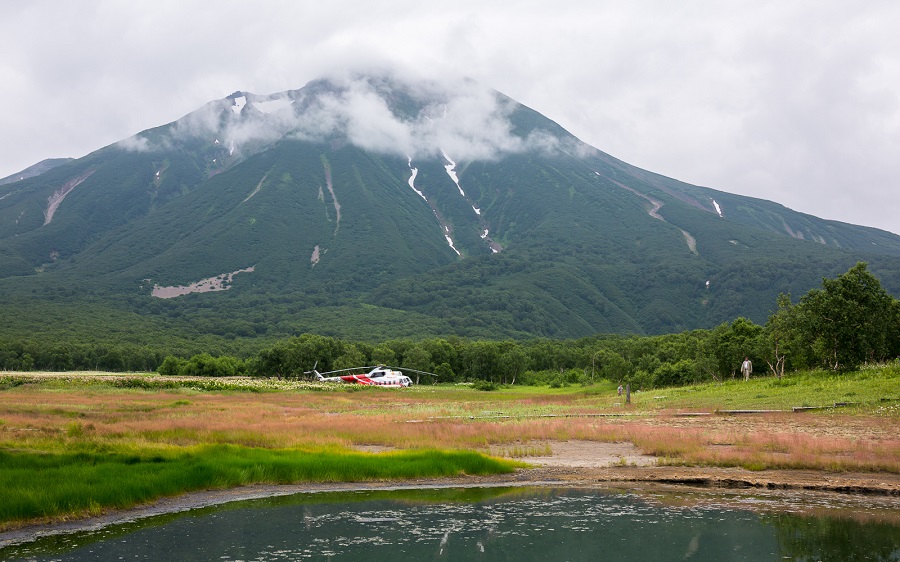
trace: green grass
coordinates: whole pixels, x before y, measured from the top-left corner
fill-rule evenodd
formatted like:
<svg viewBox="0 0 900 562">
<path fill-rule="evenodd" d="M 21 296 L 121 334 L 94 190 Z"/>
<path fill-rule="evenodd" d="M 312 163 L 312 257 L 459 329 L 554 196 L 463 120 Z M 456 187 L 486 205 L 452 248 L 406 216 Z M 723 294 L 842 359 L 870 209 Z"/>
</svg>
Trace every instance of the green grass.
<svg viewBox="0 0 900 562">
<path fill-rule="evenodd" d="M 494 392 L 480 392 L 466 386 L 456 385 L 418 386 L 403 391 L 409 395 L 433 395 L 445 401 L 445 415 L 471 415 L 480 408 L 502 411 L 505 415 L 569 414 L 589 408 L 595 413 L 651 413 L 663 410 L 710 412 L 717 410 L 750 409 L 789 410 L 794 407 L 833 407 L 835 403 L 853 403 L 838 410 L 844 414 L 883 414 L 890 409 L 897 416 L 898 409 L 885 408 L 886 404 L 900 403 L 900 367 L 891 364 L 886 366 L 875 366 L 849 373 L 810 371 L 788 373 L 781 380 L 769 375 L 760 375 L 745 381 L 738 379 L 632 392 L 630 405 L 625 403 L 625 395 L 617 396 L 615 383 L 603 380 L 589 386 L 574 385 L 558 388 L 527 386 L 505 386 Z"/>
<path fill-rule="evenodd" d="M 302 451 L 298 450 L 273 450 L 225 445 L 206 445 L 182 451 L 173 450 L 143 451 L 137 454 L 111 451 L 90 451 L 70 453 L 45 453 L 0 451 L 0 524 L 20 520 L 49 519 L 72 515 L 96 514 L 110 508 L 125 508 L 166 496 L 192 491 L 261 483 L 280 484 L 303 482 L 329 482 L 416 478 L 511 472 L 517 464 L 472 452 L 429 450 L 393 452 L 376 455 L 335 450 Z"/>
<path fill-rule="evenodd" d="M 770 376 L 753 378 L 749 381 L 731 380 L 682 387 L 653 390 L 632 395 L 632 404 L 636 409 L 719 410 L 738 409 L 790 409 L 794 407 L 830 407 L 837 403 L 853 403 L 852 407 L 841 409 L 845 412 L 871 413 L 882 406 L 885 401 L 900 400 L 900 370 L 897 366 L 870 367 L 856 372 L 840 374 L 822 371 L 813 371 L 790 373 L 780 380 Z"/>
</svg>

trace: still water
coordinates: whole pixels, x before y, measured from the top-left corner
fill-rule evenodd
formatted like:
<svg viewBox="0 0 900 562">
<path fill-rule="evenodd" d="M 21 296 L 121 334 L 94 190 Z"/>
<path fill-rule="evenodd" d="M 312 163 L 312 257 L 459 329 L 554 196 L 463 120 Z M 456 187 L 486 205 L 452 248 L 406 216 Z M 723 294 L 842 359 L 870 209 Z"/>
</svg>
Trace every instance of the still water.
<svg viewBox="0 0 900 562">
<path fill-rule="evenodd" d="M 900 561 L 900 502 L 895 498 L 853 498 L 833 495 L 712 493 L 677 490 L 595 490 L 527 488 L 482 488 L 470 489 L 374 491 L 305 494 L 239 502 L 177 514 L 157 516 L 96 531 L 49 537 L 0 550 L 0 560 L 216 560 L 220 561 L 341 560 L 479 560 L 524 562 L 534 560 L 571 561 L 589 560 L 630 561 Z"/>
</svg>

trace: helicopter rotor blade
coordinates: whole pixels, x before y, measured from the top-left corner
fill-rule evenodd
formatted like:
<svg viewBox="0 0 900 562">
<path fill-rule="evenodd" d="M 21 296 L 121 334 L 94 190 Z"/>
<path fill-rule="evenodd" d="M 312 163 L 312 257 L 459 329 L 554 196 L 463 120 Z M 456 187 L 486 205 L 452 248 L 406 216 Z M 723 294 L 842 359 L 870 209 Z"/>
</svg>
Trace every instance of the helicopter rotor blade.
<svg viewBox="0 0 900 562">
<path fill-rule="evenodd" d="M 407 371 L 412 372 L 429 375 L 434 377 L 438 377 L 438 375 L 434 373 L 407 368 L 399 367 L 389 367 L 387 368 L 395 369 L 401 371 Z"/>
<path fill-rule="evenodd" d="M 360 370 L 364 370 L 368 371 L 373 369 L 377 367 L 360 366 L 360 367 L 347 368 L 330 371 L 322 373 L 320 374 L 325 375 L 349 371 Z"/>
</svg>

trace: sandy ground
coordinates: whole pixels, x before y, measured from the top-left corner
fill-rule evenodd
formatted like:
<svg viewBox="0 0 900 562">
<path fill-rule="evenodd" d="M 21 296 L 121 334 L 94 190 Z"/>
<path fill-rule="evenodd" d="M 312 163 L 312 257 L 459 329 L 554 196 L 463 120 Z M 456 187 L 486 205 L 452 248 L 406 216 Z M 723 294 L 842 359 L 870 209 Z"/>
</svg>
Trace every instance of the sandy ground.
<svg viewBox="0 0 900 562">
<path fill-rule="evenodd" d="M 536 456 L 525 459 L 528 463 L 544 467 L 597 468 L 616 466 L 635 466 L 644 467 L 657 465 L 656 457 L 641 454 L 639 450 L 631 443 L 605 443 L 601 442 L 572 440 L 563 442 L 559 441 L 548 443 L 553 454 L 549 456 Z"/>
<path fill-rule="evenodd" d="M 26 542 L 48 535 L 94 530 L 151 516 L 185 511 L 229 502 L 300 493 L 375 489 L 384 490 L 421 488 L 523 486 L 521 485 L 589 488 L 651 483 L 708 488 L 732 488 L 783 490 L 810 490 L 849 494 L 868 494 L 897 498 L 900 508 L 900 475 L 881 473 L 827 473 L 818 471 L 768 470 L 755 472 L 737 468 L 687 467 L 660 466 L 654 457 L 643 455 L 630 443 L 605 443 L 586 441 L 547 442 L 553 455 L 524 458 L 533 466 L 508 475 L 474 476 L 406 481 L 280 485 L 257 485 L 225 490 L 202 491 L 164 499 L 129 510 L 111 512 L 100 516 L 81 520 L 28 526 L 0 533 L 0 547 Z M 374 453 L 383 448 L 365 448 Z"/>
</svg>

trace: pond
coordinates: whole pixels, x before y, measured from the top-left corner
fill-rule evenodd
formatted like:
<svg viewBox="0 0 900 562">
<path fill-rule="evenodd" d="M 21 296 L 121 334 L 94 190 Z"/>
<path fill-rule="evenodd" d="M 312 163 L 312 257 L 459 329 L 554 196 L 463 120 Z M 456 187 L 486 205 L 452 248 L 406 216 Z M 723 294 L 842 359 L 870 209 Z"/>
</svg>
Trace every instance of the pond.
<svg viewBox="0 0 900 562">
<path fill-rule="evenodd" d="M 757 493 L 654 488 L 640 489 L 594 489 L 510 488 L 506 487 L 312 493 L 237 502 L 175 514 L 155 516 L 94 531 L 44 537 L 36 541 L 0 549 L 1 560 L 187 560 L 258 561 L 320 559 L 347 560 L 480 560 L 524 562 L 532 560 L 576 561 L 585 560 L 648 561 L 767 561 L 782 560 L 837 561 L 900 561 L 900 503 L 896 498 L 777 492 Z"/>
</svg>

